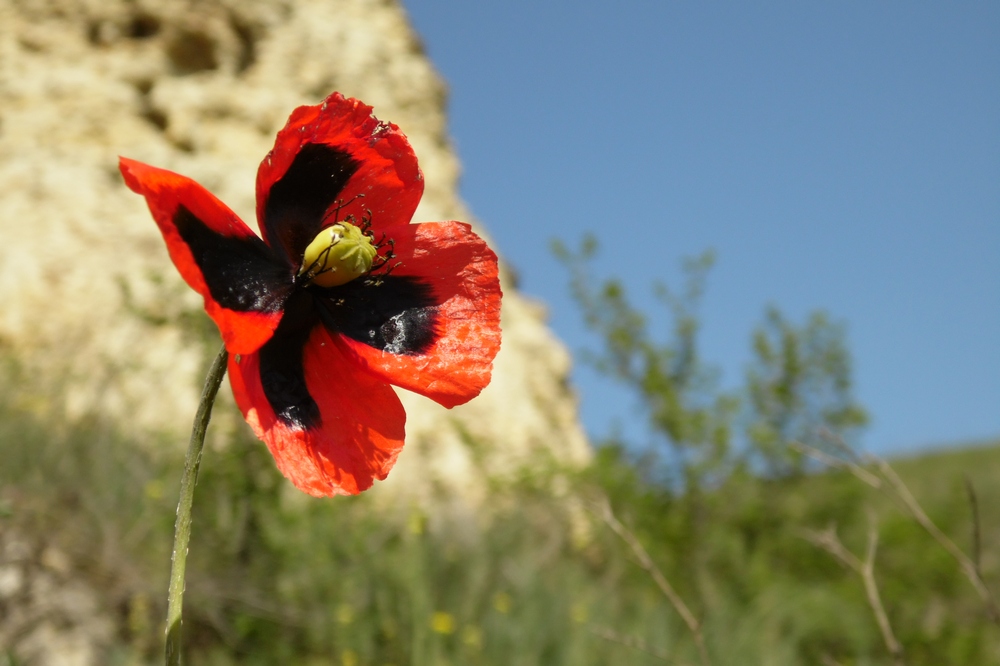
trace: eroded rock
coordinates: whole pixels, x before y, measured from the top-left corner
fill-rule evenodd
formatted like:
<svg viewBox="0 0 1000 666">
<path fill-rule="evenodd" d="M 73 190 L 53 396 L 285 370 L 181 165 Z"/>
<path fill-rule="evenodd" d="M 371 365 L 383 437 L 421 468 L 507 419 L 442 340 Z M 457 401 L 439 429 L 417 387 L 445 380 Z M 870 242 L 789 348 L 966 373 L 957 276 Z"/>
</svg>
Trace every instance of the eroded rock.
<svg viewBox="0 0 1000 666">
<path fill-rule="evenodd" d="M 99 411 L 140 439 L 159 432 L 184 443 L 206 366 L 203 345 L 193 344 L 191 321 L 203 323 L 200 298 L 180 282 L 142 200 L 125 188 L 115 167 L 119 153 L 177 171 L 200 181 L 249 222 L 254 219 L 253 185 L 256 168 L 291 109 L 339 90 L 373 105 L 377 114 L 402 126 L 418 154 L 427 186 L 416 220 L 472 219 L 455 192 L 460 170 L 446 131 L 445 86 L 428 61 L 398 2 L 377 0 L 136 0 L 0 0 L 0 300 L 0 348 L 18 359 L 38 413 L 56 422 Z M 589 454 L 566 382 L 570 358 L 545 326 L 543 309 L 519 296 L 505 272 L 504 337 L 493 384 L 469 405 L 448 411 L 416 395 L 402 395 L 408 412 L 408 446 L 390 477 L 376 492 L 426 496 L 432 486 L 454 490 L 474 503 L 483 498 L 482 474 L 513 470 L 540 455 L 561 463 L 582 464 Z M 216 411 L 215 430 L 244 427 L 229 397 Z"/>
</svg>

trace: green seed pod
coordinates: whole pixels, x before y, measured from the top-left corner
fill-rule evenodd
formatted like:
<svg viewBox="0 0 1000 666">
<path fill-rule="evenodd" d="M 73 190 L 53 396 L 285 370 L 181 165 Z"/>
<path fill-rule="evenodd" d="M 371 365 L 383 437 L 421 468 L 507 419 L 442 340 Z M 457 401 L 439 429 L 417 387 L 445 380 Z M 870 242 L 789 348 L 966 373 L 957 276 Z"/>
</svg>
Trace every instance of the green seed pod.
<svg viewBox="0 0 1000 666">
<path fill-rule="evenodd" d="M 307 276 L 308 280 L 317 285 L 324 287 L 340 286 L 369 272 L 378 251 L 369 238 L 356 226 L 347 222 L 340 222 L 322 230 L 307 247 L 304 253 L 302 267 L 299 274 Z"/>
</svg>

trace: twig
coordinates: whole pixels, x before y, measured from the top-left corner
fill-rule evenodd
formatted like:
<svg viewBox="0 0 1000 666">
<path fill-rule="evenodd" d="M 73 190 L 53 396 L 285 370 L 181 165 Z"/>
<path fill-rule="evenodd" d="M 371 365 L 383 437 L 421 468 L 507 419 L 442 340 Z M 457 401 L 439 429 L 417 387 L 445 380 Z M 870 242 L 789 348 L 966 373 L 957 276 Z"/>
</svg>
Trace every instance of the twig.
<svg viewBox="0 0 1000 666">
<path fill-rule="evenodd" d="M 828 442 L 836 449 L 855 462 L 860 462 L 861 458 L 855 450 L 844 441 L 842 437 L 828 427 L 820 427 L 818 433 L 821 438 Z"/>
<path fill-rule="evenodd" d="M 633 636 L 622 636 L 609 628 L 593 625 L 589 625 L 589 630 L 595 635 L 606 640 L 620 644 L 630 648 L 635 649 L 667 662 L 671 661 L 668 654 L 655 649 L 650 646 L 643 640 Z"/>
<path fill-rule="evenodd" d="M 972 559 L 977 575 L 982 579 L 981 560 L 981 529 L 978 500 L 976 492 L 971 480 L 968 475 L 964 475 L 964 482 L 969 500 L 972 517 L 972 549 L 973 547 Z"/>
<path fill-rule="evenodd" d="M 601 497 L 598 504 L 602 518 L 631 549 L 638 560 L 641 567 L 648 572 L 686 624 L 694 639 L 699 653 L 700 660 L 703 666 L 710 666 L 710 662 L 704 641 L 701 624 L 652 560 L 648 553 L 633 533 L 626 528 L 615 516 L 606 497 Z"/>
<path fill-rule="evenodd" d="M 165 659 L 168 666 L 180 666 L 182 640 L 181 631 L 186 562 L 190 537 L 194 488 L 196 484 L 205 437 L 216 395 L 226 370 L 228 355 L 224 345 L 217 355 L 206 379 L 197 413 L 195 418 L 181 482 L 180 496 L 177 513 L 171 571 L 169 584 L 166 629 Z"/>
<path fill-rule="evenodd" d="M 789 442 L 789 447 L 802 453 L 833 468 L 848 471 L 864 483 L 881 492 L 901 510 L 906 513 L 910 510 L 896 493 L 890 491 L 883 479 L 869 471 L 862 465 L 862 461 L 842 440 L 834 439 L 834 434 L 821 430 L 821 434 L 831 441 L 837 449 L 850 459 L 846 460 L 826 453 L 821 450 L 800 442 Z M 866 456 L 868 464 L 874 464 L 874 457 Z"/>
<path fill-rule="evenodd" d="M 830 553 L 861 576 L 869 605 L 872 610 L 886 646 L 896 666 L 904 666 L 902 647 L 893 632 L 874 577 L 874 565 L 878 540 L 878 534 L 875 524 L 874 518 L 870 518 L 867 547 L 865 561 L 861 560 L 844 546 L 837 535 L 834 525 L 822 532 L 809 531 L 805 533 L 805 538 L 815 545 Z"/>
<path fill-rule="evenodd" d="M 990 619 L 996 624 L 1000 625 L 1000 609 L 995 598 L 981 577 L 978 566 L 946 535 L 938 527 L 926 514 L 909 489 L 891 466 L 883 459 L 873 458 L 881 474 L 889 483 L 917 522 L 955 559 L 985 604 Z"/>
<path fill-rule="evenodd" d="M 868 485 L 884 492 L 907 512 L 955 559 L 963 573 L 969 580 L 985 605 L 988 616 L 993 623 L 1000 626 L 1000 606 L 993 594 L 986 585 L 979 566 L 979 529 L 978 506 L 971 485 L 967 483 L 967 488 L 970 492 L 970 500 L 973 504 L 974 557 L 970 558 L 946 535 L 936 525 L 927 515 L 909 489 L 895 471 L 885 460 L 873 455 L 864 456 L 866 461 L 877 468 L 880 476 L 873 475 L 856 462 L 839 459 L 800 442 L 791 442 L 791 447 L 832 467 L 847 470 Z M 856 454 L 845 444 L 830 433 L 825 434 L 845 454 L 857 459 Z"/>
<path fill-rule="evenodd" d="M 800 442 L 794 441 L 788 443 L 789 448 L 797 451 L 827 465 L 827 466 L 848 471 L 863 482 L 872 487 L 877 489 L 881 489 L 882 485 L 881 479 L 866 470 L 855 462 L 847 461 L 828 454 L 818 449 Z"/>
<path fill-rule="evenodd" d="M 892 630 L 888 617 L 883 605 L 874 575 L 874 568 L 878 539 L 878 533 L 874 518 L 870 516 L 869 522 L 868 542 L 862 575 L 869 604 L 872 608 L 887 647 L 895 662 L 899 666 L 904 664 L 902 647 Z"/>
</svg>

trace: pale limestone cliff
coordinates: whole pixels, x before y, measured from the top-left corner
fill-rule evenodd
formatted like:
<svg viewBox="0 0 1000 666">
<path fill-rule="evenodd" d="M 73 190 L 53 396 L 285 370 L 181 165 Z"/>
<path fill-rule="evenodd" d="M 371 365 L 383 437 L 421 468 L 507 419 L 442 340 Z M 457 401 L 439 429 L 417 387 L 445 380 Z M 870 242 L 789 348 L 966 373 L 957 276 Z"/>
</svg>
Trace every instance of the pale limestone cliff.
<svg viewBox="0 0 1000 666">
<path fill-rule="evenodd" d="M 371 104 L 379 117 L 396 123 L 408 134 L 424 170 L 427 187 L 416 220 L 471 219 L 455 190 L 460 170 L 446 131 L 445 87 L 424 54 L 399 2 L 378 0 L 0 0 L 0 302 L 0 351 L 17 358 L 32 381 L 23 387 L 25 401 L 55 422 L 95 410 L 110 415 L 137 437 L 161 442 L 163 433 L 184 441 L 205 369 L 202 349 L 172 321 L 200 309 L 200 300 L 178 278 L 141 198 L 125 189 L 115 166 L 119 154 L 175 170 L 203 183 L 252 225 L 255 169 L 291 110 L 337 90 Z M 493 473 L 514 470 L 540 453 L 566 463 L 583 463 L 589 455 L 566 383 L 570 359 L 546 327 L 541 308 L 523 299 L 505 276 L 502 349 L 496 361 L 493 384 L 474 402 L 449 412 L 416 395 L 402 396 L 408 412 L 408 445 L 391 477 L 375 492 L 424 496 L 431 480 L 475 502 L 481 498 L 483 468 Z M 217 428 L 244 427 L 230 401 L 217 408 Z M 56 386 L 63 399 L 52 400 Z"/>
<path fill-rule="evenodd" d="M 97 412 L 146 446 L 184 445 L 206 367 L 203 346 L 192 337 L 190 321 L 203 322 L 200 299 L 180 281 L 142 199 L 125 189 L 116 167 L 119 153 L 197 178 L 252 225 L 255 170 L 291 110 L 337 90 L 373 105 L 378 117 L 399 124 L 412 141 L 425 175 L 427 189 L 416 220 L 472 219 L 455 192 L 459 168 L 446 131 L 445 88 L 421 48 L 399 3 L 392 0 L 0 0 L 0 357 L 17 362 L 23 383 L 14 388 L 19 403 L 55 426 Z M 421 501 L 442 489 L 471 508 L 484 500 L 486 474 L 502 475 L 546 459 L 576 465 L 590 456 L 566 382 L 570 358 L 545 326 L 542 309 L 520 297 L 505 274 L 502 349 L 496 360 L 493 384 L 475 401 L 450 412 L 416 395 L 402 395 L 408 414 L 407 445 L 389 479 L 372 491 L 391 503 L 404 496 Z M 0 538 L 0 643 L 15 645 L 25 663 L 95 664 L 112 631 L 110 620 L 95 610 L 97 592 L 64 571 L 57 550 L 41 550 L 7 531 Z M 212 424 L 215 433 L 245 427 L 226 391 Z"/>
</svg>

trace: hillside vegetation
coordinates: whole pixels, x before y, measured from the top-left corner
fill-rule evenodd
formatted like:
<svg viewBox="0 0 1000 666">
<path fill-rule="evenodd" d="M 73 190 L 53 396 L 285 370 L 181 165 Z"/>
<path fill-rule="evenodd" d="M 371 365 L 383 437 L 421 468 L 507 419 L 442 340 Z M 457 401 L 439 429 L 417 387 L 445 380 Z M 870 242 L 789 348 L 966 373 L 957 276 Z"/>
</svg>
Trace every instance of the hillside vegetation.
<svg viewBox="0 0 1000 666">
<path fill-rule="evenodd" d="M 844 545 L 863 559 L 870 515 L 880 534 L 874 572 L 885 610 L 908 664 L 994 664 L 1000 652 L 1000 631 L 952 557 L 894 501 L 845 472 L 812 473 L 775 481 L 737 471 L 716 487 L 689 494 L 648 480 L 635 462 L 613 447 L 604 448 L 587 474 L 572 477 L 540 461 L 531 477 L 498 482 L 490 512 L 474 516 L 454 510 L 443 497 L 438 507 L 387 506 L 376 496 L 318 501 L 291 492 L 262 445 L 239 434 L 227 447 L 207 453 L 199 486 L 188 582 L 187 631 L 190 664 L 698 664 L 693 636 L 628 545 L 602 520 L 596 502 L 603 495 L 701 623 L 711 664 L 892 663 L 858 575 L 804 537 L 835 524 Z M 37 554 L 65 553 L 64 574 L 99 591 L 96 612 L 111 619 L 114 629 L 102 645 L 110 664 L 159 663 L 178 457 L 153 458 L 109 429 L 93 423 L 58 432 L 16 403 L 8 387 L 2 404 L 1 533 L 8 549 L 15 535 Z M 994 586 L 998 572 L 1000 448 L 994 446 L 929 454 L 893 463 L 928 514 L 966 553 L 973 553 L 973 523 L 966 483 L 973 485 L 979 503 L 983 575 Z M 0 605 L 8 622 L 26 592 L 5 590 Z M 17 633 L 7 626 L 8 663 L 17 663 Z M 52 557 L 37 556 L 35 567 L 51 567 Z M 46 613 L 58 613 L 59 600 L 50 598 Z"/>
<path fill-rule="evenodd" d="M 772 308 L 751 338 L 754 357 L 743 391 L 726 393 L 697 354 L 697 308 L 710 258 L 689 262 L 689 281 L 682 292 L 659 291 L 674 324 L 661 341 L 615 281 L 595 285 L 584 279 L 595 245 L 576 255 L 563 249 L 586 320 L 605 345 L 592 360 L 641 400 L 655 445 L 648 449 L 613 440 L 599 445 L 593 463 L 582 472 L 544 452 L 514 475 L 480 470 L 489 485 L 487 506 L 473 506 L 443 490 L 432 502 L 413 506 L 378 491 L 353 498 L 311 499 L 282 479 L 265 447 L 244 428 L 217 428 L 197 488 L 185 611 L 186 662 L 196 664 L 410 665 L 594 665 L 990 664 L 1000 662 L 1000 625 L 993 593 L 1000 576 L 1000 441 L 894 460 L 891 467 L 855 454 L 851 447 L 868 416 L 851 396 L 851 366 L 843 329 L 819 312 L 799 327 Z M 40 648 L 67 634 L 89 647 L 95 664 L 161 664 L 165 593 L 181 459 L 174 444 L 130 441 L 112 424 L 95 417 L 68 424 L 52 417 L 61 407 L 24 390 L 31 382 L 10 362 L 0 396 L 0 664 L 40 664 Z M 476 449 L 492 445 L 468 435 L 464 445 Z"/>
</svg>

